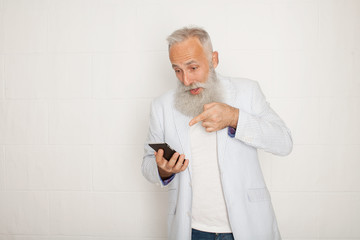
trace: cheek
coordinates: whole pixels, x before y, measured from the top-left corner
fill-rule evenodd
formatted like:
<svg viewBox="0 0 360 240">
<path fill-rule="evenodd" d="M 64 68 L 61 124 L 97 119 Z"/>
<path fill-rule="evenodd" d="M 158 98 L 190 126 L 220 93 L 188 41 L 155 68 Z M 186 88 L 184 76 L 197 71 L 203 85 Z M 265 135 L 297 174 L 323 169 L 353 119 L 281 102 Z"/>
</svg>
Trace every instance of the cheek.
<svg viewBox="0 0 360 240">
<path fill-rule="evenodd" d="M 198 81 L 203 83 L 207 81 L 208 76 L 208 72 L 206 71 L 202 71 L 197 74 L 198 75 L 197 78 L 198 76 Z"/>
</svg>

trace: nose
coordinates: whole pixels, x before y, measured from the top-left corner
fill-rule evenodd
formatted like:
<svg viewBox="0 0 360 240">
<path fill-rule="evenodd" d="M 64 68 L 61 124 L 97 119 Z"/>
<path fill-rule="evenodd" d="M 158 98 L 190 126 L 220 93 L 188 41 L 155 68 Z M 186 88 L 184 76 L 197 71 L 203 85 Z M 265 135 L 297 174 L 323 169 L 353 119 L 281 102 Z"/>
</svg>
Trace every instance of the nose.
<svg viewBox="0 0 360 240">
<path fill-rule="evenodd" d="M 184 72 L 183 77 L 183 84 L 186 86 L 188 86 L 192 84 L 193 82 L 193 81 L 189 79 L 188 73 Z"/>
</svg>

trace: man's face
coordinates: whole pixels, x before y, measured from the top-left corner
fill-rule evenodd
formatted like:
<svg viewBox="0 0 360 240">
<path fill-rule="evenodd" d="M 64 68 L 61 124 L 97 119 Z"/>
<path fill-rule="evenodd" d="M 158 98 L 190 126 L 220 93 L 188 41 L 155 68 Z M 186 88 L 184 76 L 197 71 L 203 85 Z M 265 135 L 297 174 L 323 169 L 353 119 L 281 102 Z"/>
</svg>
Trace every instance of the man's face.
<svg viewBox="0 0 360 240">
<path fill-rule="evenodd" d="M 186 86 L 190 86 L 195 83 L 204 83 L 207 81 L 209 72 L 209 61 L 203 48 L 200 42 L 197 38 L 193 37 L 186 40 L 182 42 L 174 44 L 169 51 L 169 57 L 177 77 L 182 84 Z M 195 86 L 190 91 L 191 95 L 196 95 L 200 94 L 204 88 Z"/>
</svg>

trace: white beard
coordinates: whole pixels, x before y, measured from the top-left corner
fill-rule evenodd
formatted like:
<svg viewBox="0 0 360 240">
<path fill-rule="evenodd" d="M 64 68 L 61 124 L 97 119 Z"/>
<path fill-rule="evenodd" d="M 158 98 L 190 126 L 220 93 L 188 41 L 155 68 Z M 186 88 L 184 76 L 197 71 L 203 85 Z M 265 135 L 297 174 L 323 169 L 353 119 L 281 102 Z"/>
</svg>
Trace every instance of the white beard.
<svg viewBox="0 0 360 240">
<path fill-rule="evenodd" d="M 216 75 L 214 68 L 210 68 L 208 78 L 206 82 L 202 83 L 195 83 L 188 86 L 183 85 L 179 80 L 178 85 L 175 95 L 175 108 L 180 112 L 185 115 L 190 117 L 194 117 L 202 113 L 204 105 L 213 102 L 222 102 L 223 98 L 221 85 Z M 195 95 L 191 94 L 190 90 L 199 87 L 203 88 L 202 93 Z"/>
</svg>

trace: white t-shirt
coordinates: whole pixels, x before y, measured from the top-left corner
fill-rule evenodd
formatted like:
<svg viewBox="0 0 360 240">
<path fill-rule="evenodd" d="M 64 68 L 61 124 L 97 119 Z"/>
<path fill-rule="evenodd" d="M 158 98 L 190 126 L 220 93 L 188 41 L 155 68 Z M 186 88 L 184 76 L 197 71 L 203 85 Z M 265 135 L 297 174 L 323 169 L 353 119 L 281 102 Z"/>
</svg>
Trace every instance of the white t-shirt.
<svg viewBox="0 0 360 240">
<path fill-rule="evenodd" d="M 221 233 L 227 233 L 232 232 L 230 226 L 220 178 L 217 154 L 217 145 L 216 132 L 208 133 L 200 122 L 190 128 L 191 155 L 192 181 L 192 189 L 193 193 L 192 206 L 192 228 L 202 231 Z"/>
</svg>

